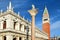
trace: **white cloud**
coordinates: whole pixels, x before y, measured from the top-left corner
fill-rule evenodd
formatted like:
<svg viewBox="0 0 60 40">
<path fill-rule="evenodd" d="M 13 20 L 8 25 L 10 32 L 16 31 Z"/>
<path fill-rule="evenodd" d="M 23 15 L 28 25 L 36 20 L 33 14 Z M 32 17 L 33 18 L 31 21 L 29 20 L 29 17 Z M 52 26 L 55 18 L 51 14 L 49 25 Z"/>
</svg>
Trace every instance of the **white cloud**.
<svg viewBox="0 0 60 40">
<path fill-rule="evenodd" d="M 59 28 L 60 28 L 60 21 L 58 21 L 54 22 L 53 24 L 51 24 L 50 28 L 51 26 L 51 30 L 55 30 Z"/>
</svg>

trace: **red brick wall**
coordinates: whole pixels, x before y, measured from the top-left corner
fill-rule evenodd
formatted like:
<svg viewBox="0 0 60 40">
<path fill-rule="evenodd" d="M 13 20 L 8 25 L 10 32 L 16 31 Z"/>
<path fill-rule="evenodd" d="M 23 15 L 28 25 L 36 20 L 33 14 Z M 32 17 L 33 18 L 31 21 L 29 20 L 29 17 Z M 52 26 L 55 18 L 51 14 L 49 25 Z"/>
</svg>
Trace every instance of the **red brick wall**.
<svg viewBox="0 0 60 40">
<path fill-rule="evenodd" d="M 47 33 L 49 38 L 49 40 L 50 40 L 50 24 L 48 23 L 44 23 L 43 26 L 43 31 Z"/>
</svg>

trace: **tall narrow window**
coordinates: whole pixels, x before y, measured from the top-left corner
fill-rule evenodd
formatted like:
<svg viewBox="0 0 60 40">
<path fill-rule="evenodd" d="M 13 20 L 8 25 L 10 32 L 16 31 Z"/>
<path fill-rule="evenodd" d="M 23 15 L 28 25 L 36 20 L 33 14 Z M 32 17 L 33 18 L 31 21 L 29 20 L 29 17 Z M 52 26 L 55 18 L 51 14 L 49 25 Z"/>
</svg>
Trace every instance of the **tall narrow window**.
<svg viewBox="0 0 60 40">
<path fill-rule="evenodd" d="M 6 21 L 4 21 L 3 25 L 3 29 L 6 29 Z"/>
<path fill-rule="evenodd" d="M 15 21 L 14 24 L 14 28 L 15 30 L 16 23 Z"/>
</svg>

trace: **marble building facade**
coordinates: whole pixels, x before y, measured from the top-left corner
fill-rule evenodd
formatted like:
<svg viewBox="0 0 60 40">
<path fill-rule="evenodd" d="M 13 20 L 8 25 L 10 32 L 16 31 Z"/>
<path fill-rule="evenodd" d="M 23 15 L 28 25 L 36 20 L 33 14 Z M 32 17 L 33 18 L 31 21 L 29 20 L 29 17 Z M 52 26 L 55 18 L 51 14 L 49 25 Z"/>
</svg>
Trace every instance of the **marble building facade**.
<svg viewBox="0 0 60 40">
<path fill-rule="evenodd" d="M 11 7 L 11 3 L 10 1 L 9 6 L 5 12 L 2 12 L 1 10 L 0 15 L 0 40 L 26 40 L 26 31 L 27 33 L 26 28 L 28 24 L 29 30 L 29 35 L 28 39 L 31 40 L 31 22 L 29 22 L 20 16 L 19 15 L 19 11 L 18 14 L 14 12 L 12 6 Z M 48 34 L 40 30 L 36 27 L 35 28 L 35 39 L 38 40 L 44 40 L 48 39 Z"/>
</svg>

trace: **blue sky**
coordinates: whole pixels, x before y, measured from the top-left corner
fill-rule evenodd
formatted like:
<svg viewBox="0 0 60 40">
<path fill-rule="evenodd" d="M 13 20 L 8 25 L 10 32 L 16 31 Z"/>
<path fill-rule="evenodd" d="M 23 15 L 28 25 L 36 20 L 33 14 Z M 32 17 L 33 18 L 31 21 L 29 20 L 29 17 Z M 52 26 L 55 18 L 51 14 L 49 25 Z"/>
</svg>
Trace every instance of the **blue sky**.
<svg viewBox="0 0 60 40">
<path fill-rule="evenodd" d="M 50 25 L 51 33 L 51 37 L 55 36 L 53 35 L 59 36 L 60 34 L 60 30 L 59 32 L 60 28 L 60 0 L 0 0 L 0 10 L 3 9 L 1 10 L 6 11 L 9 1 L 13 2 L 12 3 L 13 8 L 14 6 L 14 12 L 18 13 L 19 12 L 20 12 L 20 16 L 24 17 L 24 18 L 29 20 L 30 21 L 31 21 L 31 17 L 29 13 L 28 14 L 28 10 L 32 8 L 31 6 L 33 3 L 36 7 L 38 11 L 38 14 L 36 16 L 36 23 L 35 23 L 37 27 L 41 30 L 42 30 L 42 17 L 45 6 L 47 7 L 49 13 L 50 19 Z"/>
</svg>

